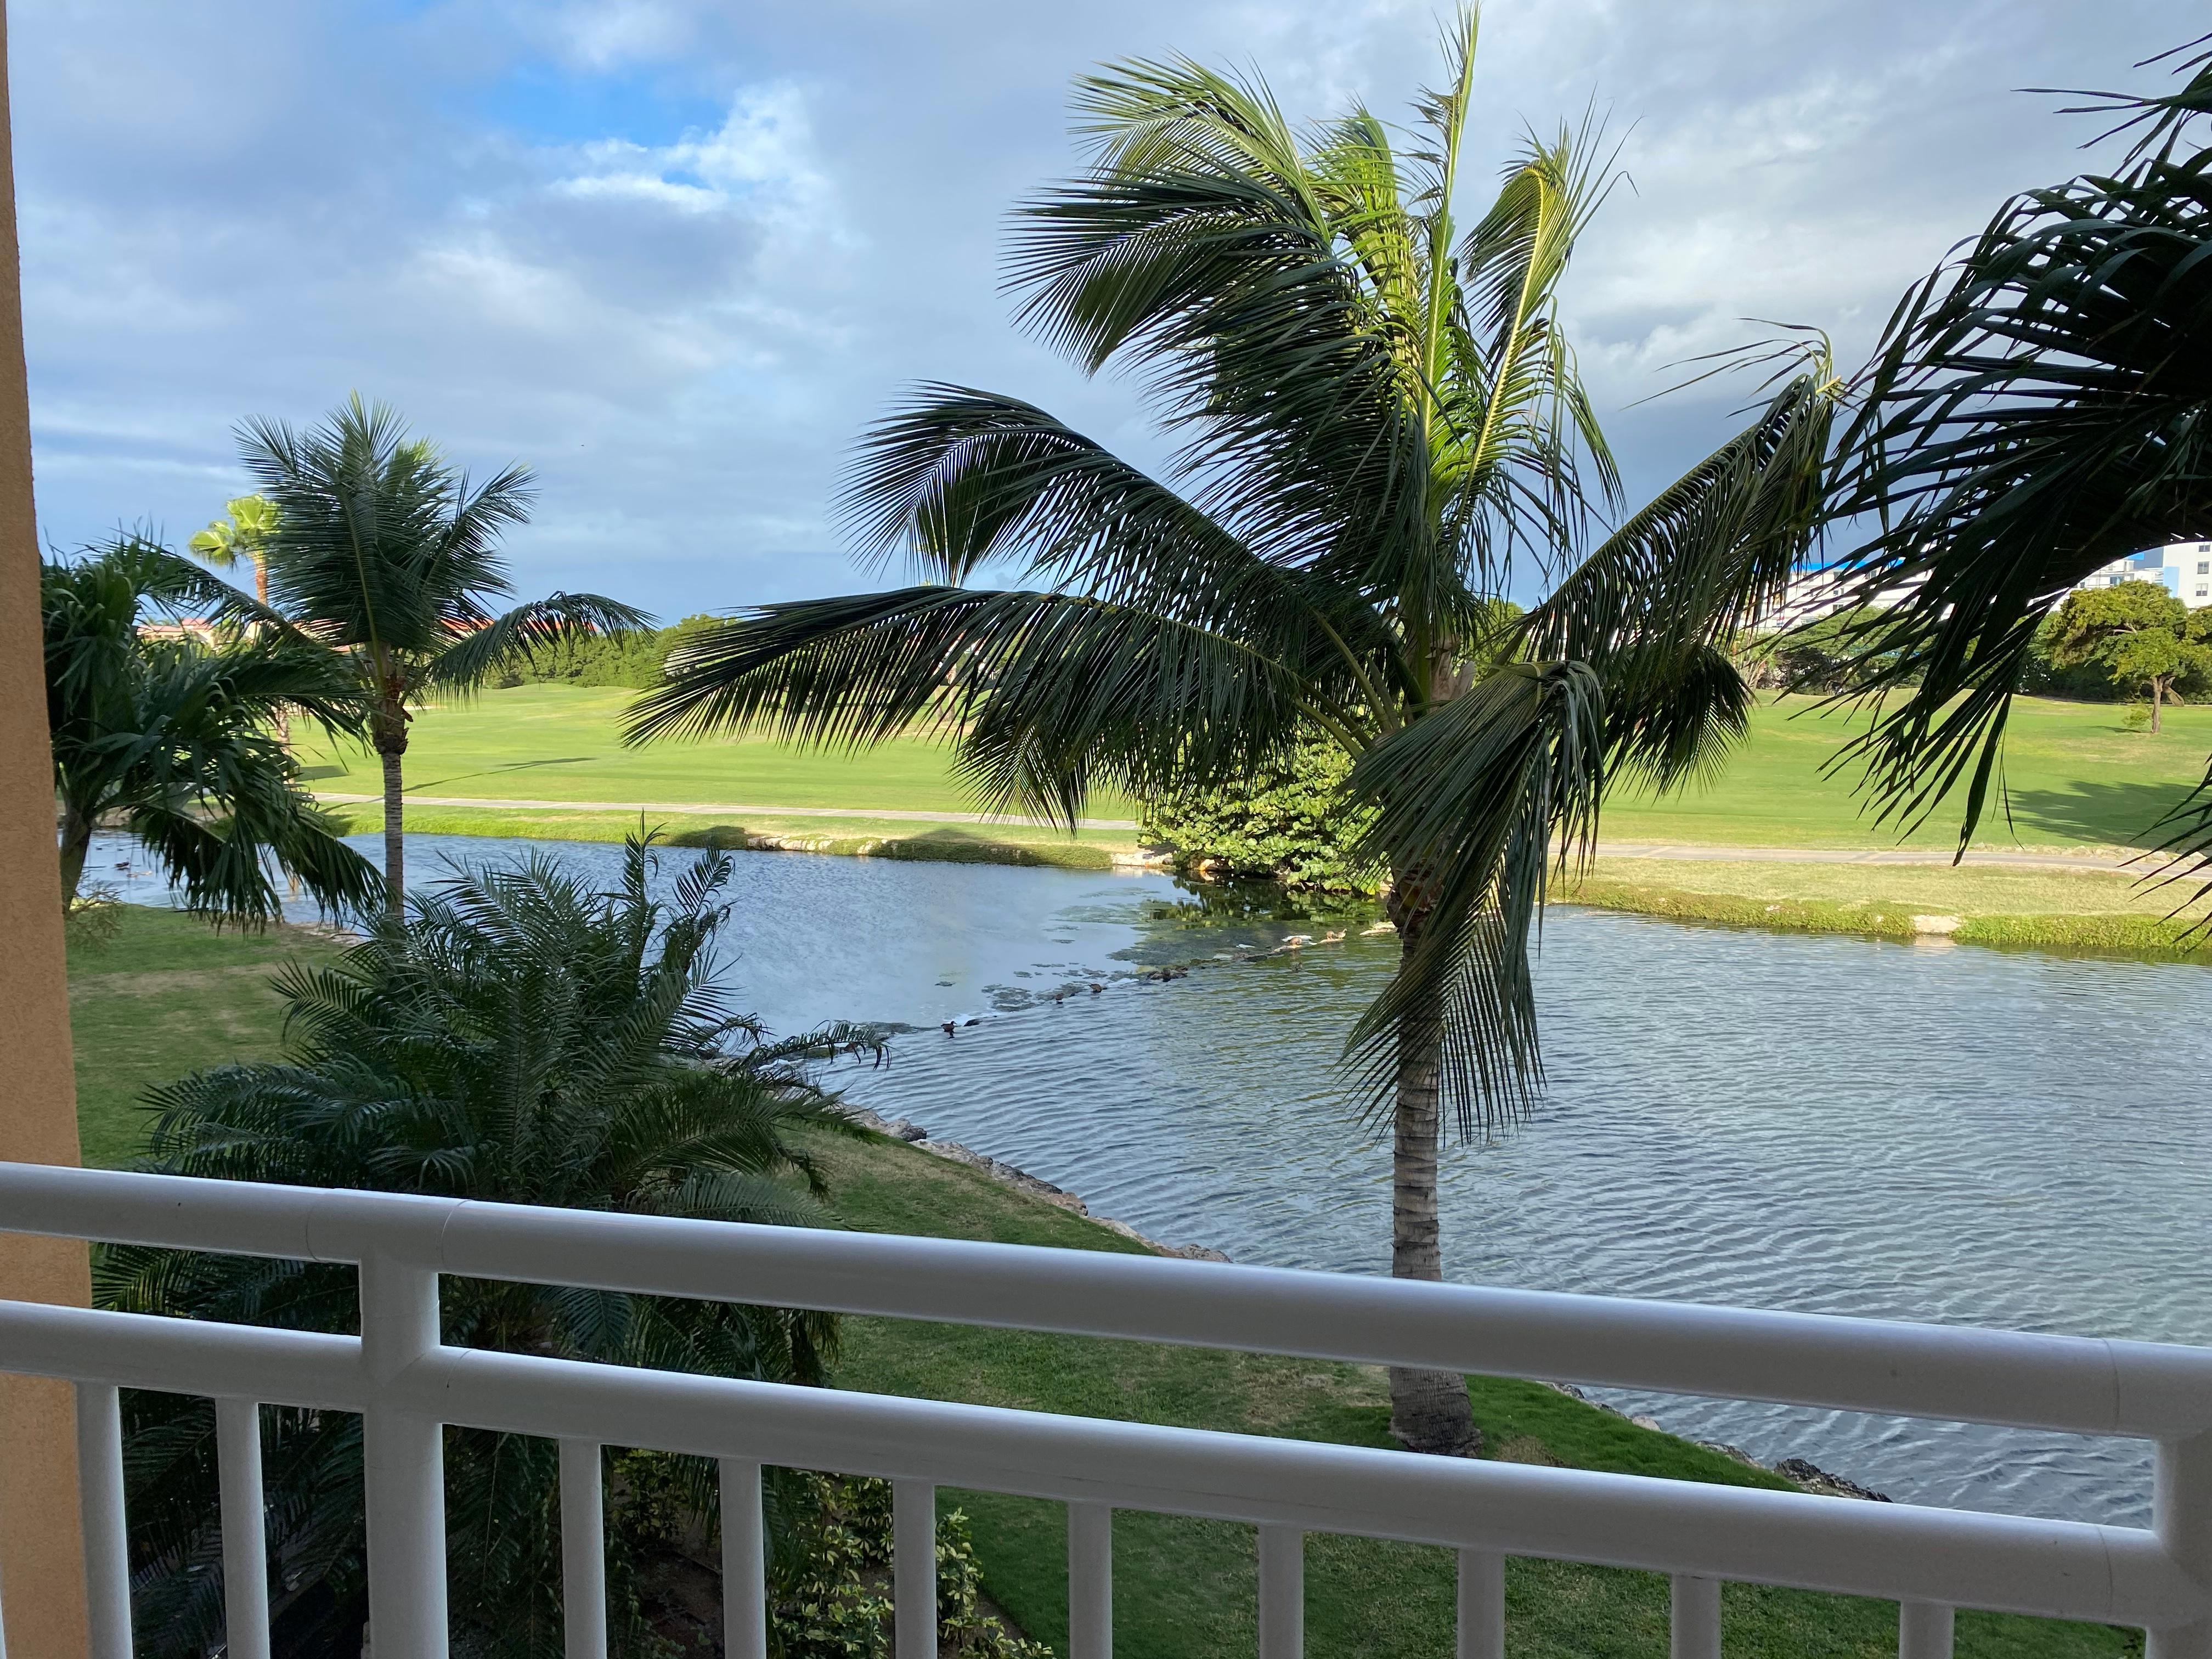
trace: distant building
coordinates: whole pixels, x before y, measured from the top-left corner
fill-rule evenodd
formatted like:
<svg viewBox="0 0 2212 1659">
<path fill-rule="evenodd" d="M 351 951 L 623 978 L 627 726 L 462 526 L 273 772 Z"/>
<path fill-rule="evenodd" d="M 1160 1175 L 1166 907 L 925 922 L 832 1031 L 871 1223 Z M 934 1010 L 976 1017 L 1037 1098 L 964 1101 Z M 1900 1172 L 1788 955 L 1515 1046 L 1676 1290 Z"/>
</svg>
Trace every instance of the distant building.
<svg viewBox="0 0 2212 1659">
<path fill-rule="evenodd" d="M 1856 573 L 1833 568 L 1799 570 L 1791 575 L 1781 601 L 1761 615 L 1751 631 L 1759 634 L 1782 633 L 1822 619 L 1854 605 L 1859 579 Z M 1872 601 L 1873 608 L 1887 610 L 1899 603 L 1923 578 L 1917 578 L 1909 583 L 1881 590 Z"/>
<path fill-rule="evenodd" d="M 2212 605 L 2212 541 L 2178 542 L 2109 562 L 2075 585 L 2078 589 L 2100 589 L 2130 581 L 2144 581 L 2162 585 L 2191 610 Z"/>
</svg>

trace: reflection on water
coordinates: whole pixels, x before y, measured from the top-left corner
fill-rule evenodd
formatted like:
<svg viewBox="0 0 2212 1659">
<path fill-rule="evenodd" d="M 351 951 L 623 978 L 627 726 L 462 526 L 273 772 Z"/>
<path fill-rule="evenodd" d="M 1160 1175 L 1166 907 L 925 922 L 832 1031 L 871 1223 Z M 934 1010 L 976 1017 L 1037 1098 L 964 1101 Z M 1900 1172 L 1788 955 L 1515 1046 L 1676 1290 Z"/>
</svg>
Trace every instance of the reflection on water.
<svg viewBox="0 0 2212 1659">
<path fill-rule="evenodd" d="M 1497 1143 L 1446 1159 L 1443 1200 L 1447 1273 L 1467 1281 L 2166 1340 L 2212 1342 L 2212 1128 L 2196 1097 L 2212 1061 L 2203 968 L 1760 934 L 1562 909 L 1547 921 L 1538 978 L 1551 1083 L 1534 1121 Z M 750 1005 L 785 1030 L 836 1017 L 908 1023 L 890 1067 L 845 1077 L 851 1097 L 1015 1162 L 1158 1237 L 1216 1245 L 1237 1260 L 1373 1273 L 1387 1268 L 1388 1165 L 1333 1065 L 1344 1030 L 1389 969 L 1391 940 L 1369 938 L 1247 960 L 1293 924 L 1174 925 L 1160 914 L 1177 896 L 1165 878 L 774 854 L 738 854 L 736 972 Z M 1799 1454 L 1902 1498 L 2104 1521 L 2139 1521 L 2148 1510 L 2148 1453 L 2132 1443 L 1623 1395 L 1678 1431 L 1742 1444 L 1765 1461 Z M 618 848 L 421 838 L 414 869 L 428 876 L 435 856 L 502 857 L 530 847 L 611 872 Z M 1135 966 L 1167 959 L 1209 964 L 1172 983 L 1138 979 Z M 1055 1004 L 1048 995 L 1070 981 L 1109 987 Z M 948 1038 L 937 1023 L 980 1016 Z"/>
</svg>

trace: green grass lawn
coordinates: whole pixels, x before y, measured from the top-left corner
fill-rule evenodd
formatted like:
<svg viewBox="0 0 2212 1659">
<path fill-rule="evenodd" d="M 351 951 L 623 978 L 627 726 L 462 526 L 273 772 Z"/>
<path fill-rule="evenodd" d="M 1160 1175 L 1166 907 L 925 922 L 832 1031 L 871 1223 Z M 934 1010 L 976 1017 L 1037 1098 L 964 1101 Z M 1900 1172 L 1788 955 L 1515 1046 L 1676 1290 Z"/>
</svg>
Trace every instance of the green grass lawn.
<svg viewBox="0 0 2212 1659">
<path fill-rule="evenodd" d="M 421 711 L 405 765 L 410 792 L 431 796 L 571 801 L 639 801 L 850 808 L 857 822 L 873 811 L 969 811 L 977 805 L 953 775 L 944 744 L 908 738 L 855 754 L 816 752 L 758 739 L 621 748 L 617 719 L 635 694 L 621 690 L 534 685 L 489 693 L 471 702 Z M 2201 777 L 2212 739 L 2212 706 L 2171 709 L 2160 737 L 2123 728 L 2123 706 L 2019 699 L 2006 754 L 2013 818 L 1987 817 L 1978 836 L 1987 846 L 2148 845 L 2151 824 Z M 1624 793 L 1609 803 L 1603 826 L 1607 841 L 1832 847 L 1890 847 L 1898 837 L 1863 814 L 1849 775 L 1822 775 L 1856 722 L 1807 697 L 1773 700 L 1758 709 L 1750 738 L 1714 785 L 1658 801 Z M 324 792 L 373 794 L 381 787 L 371 756 L 311 743 L 301 745 L 312 786 Z M 927 826 L 763 820 L 744 826 L 758 833 L 879 838 L 925 832 Z M 1956 813 L 1942 811 L 1911 838 L 1914 844 L 1948 848 L 1956 839 Z M 472 817 L 457 809 L 423 808 L 414 822 L 465 830 Z M 1130 802 L 1101 796 L 1090 807 L 1093 817 L 1134 817 Z M 535 825 L 554 816 L 492 814 L 472 820 Z M 1102 847 L 1129 845 L 1127 832 L 1097 832 L 1085 839 Z M 615 813 L 596 828 L 612 835 L 635 820 Z M 1009 830 L 969 828 L 970 835 L 1007 841 Z"/>
<path fill-rule="evenodd" d="M 1387 1446 L 1385 1383 L 1372 1367 L 877 1319 L 849 1319 L 839 1385 L 872 1391 L 1363 1445 Z M 119 937 L 102 948 L 73 947 L 70 969 L 82 1128 L 88 1163 L 127 1164 L 143 1139 L 146 1116 L 132 1104 L 142 1088 L 195 1066 L 275 1054 L 281 1024 L 268 975 L 287 956 L 333 948 L 312 934 L 222 935 L 175 913 L 127 909 Z M 1256 1583 L 1250 1527 L 1131 1513 L 1115 1518 L 1117 1649 L 1129 1659 L 1210 1659 L 1253 1651 Z M 974 1170 L 891 1142 L 817 1139 L 838 1214 L 857 1229 L 1108 1250 L 1137 1248 L 1104 1228 L 1005 1188 Z M 1317 1535 L 1307 1547 L 1309 1651 L 1387 1659 L 1449 1652 L 1454 1569 L 1447 1551 Z M 1520 1462 L 1777 1487 L 1780 1480 L 1675 1437 L 1644 1430 L 1530 1382 L 1476 1378 L 1471 1392 L 1492 1455 Z M 1667 1650 L 1666 1585 L 1653 1575 L 1518 1559 L 1509 1568 L 1510 1651 L 1519 1659 L 1656 1659 Z M 988 1593 L 1032 1634 L 1065 1648 L 1065 1514 L 1056 1504 L 950 1490 L 940 1499 L 969 1514 Z M 1733 1585 L 1724 1595 L 1725 1639 L 1731 1659 L 1875 1659 L 1896 1652 L 1893 1605 Z M 2142 1650 L 2133 1632 L 1972 1613 L 1960 1619 L 1958 1651 L 1966 1659 L 2106 1659 Z"/>
<path fill-rule="evenodd" d="M 2004 757 L 2012 821 L 1994 804 L 1977 832 L 1977 844 L 1990 846 L 2153 845 L 2155 821 L 2202 779 L 2212 740 L 2212 705 L 2169 709 L 2159 737 L 2124 729 L 2124 706 L 2016 699 Z M 1731 757 L 1717 783 L 1662 800 L 1624 793 L 1607 802 L 1601 827 L 1605 841 L 1814 847 L 1887 847 L 1899 843 L 1895 829 L 1875 825 L 1853 793 L 1856 772 L 1823 776 L 1823 769 L 1863 722 L 1803 696 L 1770 700 L 1757 711 L 1747 742 Z M 1906 843 L 1948 848 L 1955 844 L 1960 819 L 1954 805 L 1939 810 Z"/>
<path fill-rule="evenodd" d="M 759 738 L 661 744 L 635 750 L 620 745 L 618 719 L 637 694 L 628 690 L 530 685 L 489 692 L 468 702 L 423 708 L 413 722 L 404 773 L 410 794 L 485 799 L 726 804 L 931 811 L 975 811 L 979 805 L 952 775 L 950 750 L 944 743 L 916 738 L 888 742 L 858 754 L 817 751 Z M 310 785 L 319 792 L 374 794 L 382 790 L 379 763 L 362 748 L 317 740 L 300 747 Z M 1091 816 L 1120 819 L 1134 815 L 1126 801 L 1104 796 L 1094 801 Z"/>
</svg>

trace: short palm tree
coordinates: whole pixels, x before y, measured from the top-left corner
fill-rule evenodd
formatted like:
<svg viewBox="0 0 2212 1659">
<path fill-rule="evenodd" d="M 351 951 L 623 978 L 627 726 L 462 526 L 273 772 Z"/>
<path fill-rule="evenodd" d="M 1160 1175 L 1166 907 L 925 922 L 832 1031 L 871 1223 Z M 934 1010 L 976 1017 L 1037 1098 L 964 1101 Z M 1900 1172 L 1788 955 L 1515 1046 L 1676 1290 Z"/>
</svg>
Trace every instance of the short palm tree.
<svg viewBox="0 0 2212 1659">
<path fill-rule="evenodd" d="M 1808 535 L 1833 386 L 1824 370 L 1791 377 L 1746 432 L 1635 515 L 1565 580 L 1493 672 L 1475 667 L 1517 555 L 1555 573 L 1581 546 L 1590 507 L 1614 494 L 1614 471 L 1554 313 L 1559 281 L 1606 185 L 1588 132 L 1527 142 L 1471 223 L 1456 217 L 1476 27 L 1470 11 L 1448 35 L 1449 82 L 1419 101 L 1419 135 L 1405 149 L 1364 108 L 1305 132 L 1292 129 L 1263 86 L 1183 62 L 1131 64 L 1078 84 L 1091 170 L 1024 210 L 1009 270 L 1025 322 L 1090 370 L 1130 368 L 1180 445 L 1171 481 L 1149 476 L 1027 402 L 949 385 L 927 385 L 866 438 L 848 497 L 853 526 L 879 557 L 905 549 L 925 580 L 888 592 L 767 607 L 683 647 L 632 717 L 633 740 L 759 726 L 820 743 L 870 743 L 927 720 L 957 731 L 960 768 L 994 808 L 1018 805 L 1071 822 L 1101 780 L 1137 793 L 1236 785 L 1321 732 L 1356 758 L 1347 806 L 1376 811 L 1366 851 L 1385 871 L 1401 964 L 1351 1042 L 1393 1139 L 1393 1273 L 1441 1277 L 1436 1176 L 1443 1115 L 1468 1133 L 1521 1110 L 1540 1074 L 1525 943 L 1555 833 L 1588 836 L 1608 758 L 1671 782 L 1739 731 L 1748 696 L 1717 644 L 1780 587 Z M 1462 1378 L 1406 1369 L 1392 1373 L 1393 1430 L 1408 1446 L 1456 1453 L 1476 1443 Z M 1036 586 L 1000 590 L 964 585 L 988 561 L 1024 561 Z"/>
<path fill-rule="evenodd" d="M 288 1058 L 203 1072 L 156 1091 L 149 1166 L 164 1172 L 735 1221 L 815 1224 L 821 1181 L 793 1130 L 844 1121 L 806 1076 L 809 1062 L 865 1042 L 866 1034 L 832 1028 L 778 1043 L 729 1005 L 714 954 L 730 860 L 709 854 L 681 872 L 657 900 L 656 854 L 633 841 L 614 890 L 590 891 L 547 860 L 454 874 L 332 963 L 290 965 L 276 981 L 288 1003 Z M 443 1297 L 446 1340 L 455 1344 L 770 1380 L 819 1382 L 836 1345 L 835 1320 L 811 1313 L 449 1279 Z M 447 1442 L 453 1607 L 473 1651 L 527 1659 L 560 1653 L 556 1468 L 550 1442 L 456 1431 Z M 212 1417 L 203 1405 L 137 1395 L 128 1449 L 143 1621 L 161 1655 L 198 1655 L 221 1629 L 219 1522 L 214 1506 Z M 330 1651 L 358 1648 L 362 1510 L 359 1421 L 348 1416 L 268 1411 L 270 1542 L 293 1622 L 352 1619 Z M 97 1280 L 105 1306 L 325 1331 L 355 1328 L 353 1273 L 313 1264 L 118 1248 L 102 1255 Z"/>
<path fill-rule="evenodd" d="M 320 426 L 302 434 L 281 422 L 251 422 L 240 430 L 244 463 L 276 517 L 264 544 L 271 607 L 305 635 L 339 654 L 353 673 L 368 712 L 368 738 L 382 760 L 386 882 L 394 915 L 404 902 L 404 758 L 414 705 L 425 695 L 466 696 L 503 666 L 584 633 L 648 625 L 642 612 L 597 595 L 558 593 L 495 614 L 485 603 L 513 591 L 496 544 L 504 529 L 526 520 L 532 493 L 528 470 L 515 465 L 474 489 L 427 440 L 410 438 L 395 411 L 354 397 Z"/>
<path fill-rule="evenodd" d="M 1998 788 L 2007 717 L 2038 629 L 2080 580 L 2110 561 L 2176 538 L 2212 538 L 2212 150 L 2195 141 L 2194 121 L 2212 111 L 2212 51 L 2185 59 L 2186 84 L 2169 97 L 2105 95 L 2091 108 L 2118 115 L 2139 137 L 2117 169 L 2021 193 L 2005 203 L 1978 237 L 1903 297 L 1858 389 L 1862 405 L 1840 441 L 1832 511 L 1838 520 L 1876 526 L 1843 560 L 1875 606 L 1856 635 L 1863 676 L 1878 701 L 1876 717 L 1857 745 L 1879 811 L 1908 826 L 1958 798 L 1964 848 Z M 2212 859 L 2212 792 L 2203 792 L 2172 823 L 2177 848 Z"/>
<path fill-rule="evenodd" d="M 195 911 L 258 925 L 283 914 L 270 866 L 289 872 L 326 908 L 350 911 L 377 902 L 383 886 L 375 868 L 344 843 L 320 812 L 272 727 L 296 708 L 335 734 L 358 734 L 363 725 L 352 683 L 326 651 L 268 629 L 248 631 L 256 605 L 185 560 L 141 538 L 124 537 L 86 558 L 42 565 L 41 599 L 49 720 L 61 822 L 59 850 L 64 905 L 76 903 L 93 833 L 105 821 L 129 830 Z M 149 638 L 143 629 L 150 617 L 188 607 L 214 612 L 219 620 L 212 640 Z"/>
</svg>

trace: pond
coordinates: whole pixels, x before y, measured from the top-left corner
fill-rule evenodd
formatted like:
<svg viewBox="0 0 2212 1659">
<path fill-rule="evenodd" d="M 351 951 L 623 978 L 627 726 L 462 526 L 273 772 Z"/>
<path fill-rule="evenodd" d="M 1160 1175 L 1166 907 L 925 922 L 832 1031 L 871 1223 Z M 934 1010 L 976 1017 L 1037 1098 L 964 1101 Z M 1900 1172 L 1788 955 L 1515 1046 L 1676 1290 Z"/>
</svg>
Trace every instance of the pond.
<svg viewBox="0 0 2212 1659">
<path fill-rule="evenodd" d="M 2200 1098 L 2212 1061 L 2211 979 L 2201 967 L 1750 933 L 1561 908 L 1547 920 L 1537 976 L 1550 1083 L 1529 1124 L 1446 1158 L 1441 1199 L 1447 1275 L 1462 1281 L 2163 1340 L 2212 1342 L 2212 1127 Z M 903 1023 L 888 1067 L 840 1074 L 850 1098 L 1020 1165 L 1158 1238 L 1213 1245 L 1237 1261 L 1363 1273 L 1387 1270 L 1388 1160 L 1334 1064 L 1344 1032 L 1388 973 L 1395 947 L 1386 935 L 1249 958 L 1304 925 L 1195 922 L 1166 878 L 765 854 L 738 855 L 732 963 L 748 1005 L 783 1031 L 837 1018 Z M 2148 1515 L 2148 1452 L 2134 1443 L 1721 1402 L 1612 1395 L 1677 1431 L 1741 1445 L 1765 1462 L 1798 1455 L 1904 1500 L 2136 1523 Z M 617 848 L 410 837 L 418 882 L 445 856 L 475 860 L 536 852 L 611 873 Z M 1137 978 L 1145 963 L 1206 963 L 1172 983 Z"/>
</svg>

